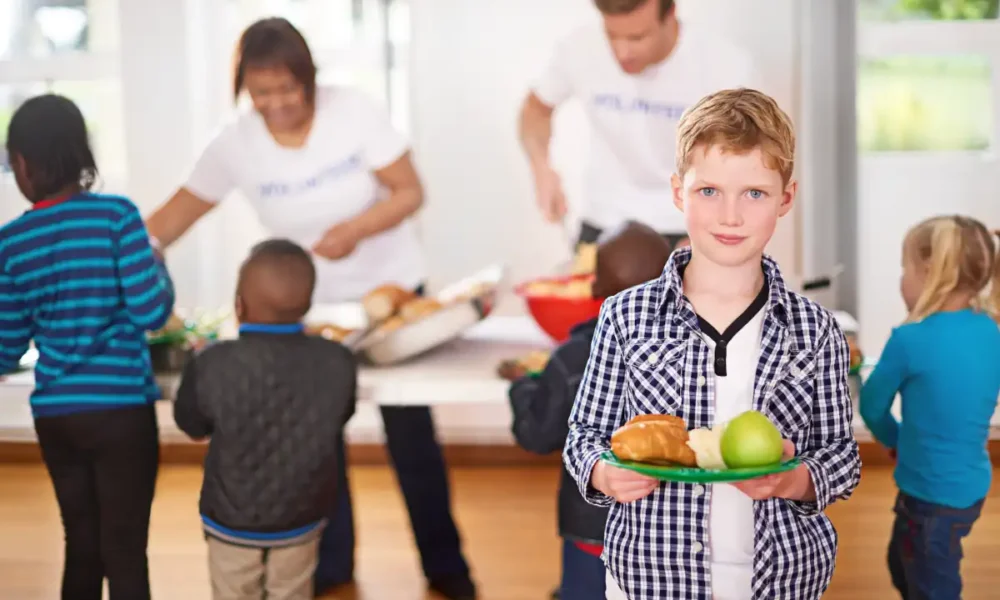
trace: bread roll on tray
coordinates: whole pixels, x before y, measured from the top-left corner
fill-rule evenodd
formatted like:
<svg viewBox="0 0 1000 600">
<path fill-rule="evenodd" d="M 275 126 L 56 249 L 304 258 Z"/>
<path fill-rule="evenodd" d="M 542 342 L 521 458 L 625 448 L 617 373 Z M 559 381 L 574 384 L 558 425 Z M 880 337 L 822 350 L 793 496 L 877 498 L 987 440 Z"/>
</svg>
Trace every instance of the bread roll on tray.
<svg viewBox="0 0 1000 600">
<path fill-rule="evenodd" d="M 677 465 L 689 467 L 697 467 L 696 455 L 687 444 L 688 433 L 685 421 L 679 417 L 668 415 L 640 415 L 635 417 L 613 433 L 611 440 L 611 450 L 619 460 L 666 465 Z"/>
<path fill-rule="evenodd" d="M 436 312 L 442 308 L 442 304 L 436 299 L 428 297 L 420 297 L 411 300 L 402 305 L 399 312 L 399 316 L 406 322 L 413 322 Z"/>
<path fill-rule="evenodd" d="M 402 306 L 416 297 L 414 292 L 393 284 L 388 284 L 377 287 L 364 296 L 361 303 L 369 319 L 374 322 L 382 322 L 397 313 Z"/>
</svg>

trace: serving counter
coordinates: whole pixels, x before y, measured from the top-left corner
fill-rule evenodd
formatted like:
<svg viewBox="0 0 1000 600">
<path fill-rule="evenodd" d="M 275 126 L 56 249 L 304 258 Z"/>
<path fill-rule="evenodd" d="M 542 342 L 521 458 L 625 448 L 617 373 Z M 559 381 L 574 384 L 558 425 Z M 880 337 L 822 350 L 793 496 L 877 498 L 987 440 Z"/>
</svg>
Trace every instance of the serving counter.
<svg viewBox="0 0 1000 600">
<path fill-rule="evenodd" d="M 383 405 L 477 405 L 506 403 L 508 383 L 496 375 L 499 362 L 536 350 L 552 347 L 552 342 L 526 317 L 493 316 L 468 331 L 462 338 L 447 344 L 406 363 L 389 367 L 362 367 L 359 374 L 359 403 Z M 29 371 L 8 376 L 0 381 L 0 441 L 33 441 L 35 437 L 28 400 L 34 384 L 33 374 Z M 173 441 L 184 438 L 174 424 L 169 400 L 157 404 L 161 435 Z M 175 375 L 157 378 L 166 397 L 173 397 L 179 381 Z"/>
<path fill-rule="evenodd" d="M 528 317 L 493 316 L 480 323 L 461 338 L 404 364 L 390 367 L 362 367 L 359 376 L 359 402 L 380 405 L 506 405 L 508 383 L 497 376 L 497 367 L 501 361 L 522 355 L 533 350 L 549 348 L 553 345 Z M 33 441 L 35 437 L 28 400 L 34 382 L 32 372 L 23 372 L 0 379 L 0 441 Z M 162 436 L 173 441 L 186 439 L 173 423 L 170 401 L 161 401 L 157 406 Z M 856 413 L 853 431 L 860 442 L 872 439 Z M 166 396 L 172 396 L 178 383 L 177 377 L 164 377 L 159 380 Z M 995 415 L 990 439 L 1000 439 L 1000 415 Z"/>
</svg>

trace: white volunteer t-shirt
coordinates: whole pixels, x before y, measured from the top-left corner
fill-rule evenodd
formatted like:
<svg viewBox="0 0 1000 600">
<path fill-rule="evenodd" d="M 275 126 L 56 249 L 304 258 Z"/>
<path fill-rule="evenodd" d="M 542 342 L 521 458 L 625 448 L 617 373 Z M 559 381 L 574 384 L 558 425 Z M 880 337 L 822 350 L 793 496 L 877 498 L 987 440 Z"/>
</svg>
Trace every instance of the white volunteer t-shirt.
<svg viewBox="0 0 1000 600">
<path fill-rule="evenodd" d="M 275 236 L 286 237 L 310 249 L 328 229 L 363 212 L 386 195 L 373 172 L 394 163 L 410 148 L 407 140 L 392 127 L 387 114 L 361 92 L 346 87 L 335 86 L 317 88 L 314 123 L 303 148 L 282 148 L 268 131 L 260 115 L 252 109 L 242 113 L 218 132 L 196 163 L 184 187 L 193 194 L 209 202 L 221 202 L 232 190 L 240 190 L 254 207 L 262 224 Z M 425 267 L 415 225 L 410 218 L 396 227 L 362 241 L 348 258 L 332 261 L 314 256 L 317 269 L 316 303 L 356 300 L 378 285 L 390 282 L 413 288 L 425 279 Z"/>
<path fill-rule="evenodd" d="M 685 230 L 683 215 L 672 204 L 670 178 L 675 170 L 676 126 L 683 112 L 704 96 L 722 89 L 753 86 L 753 68 L 749 53 L 724 39 L 682 22 L 677 44 L 668 59 L 635 76 L 621 70 L 602 26 L 597 23 L 578 28 L 558 44 L 548 66 L 533 88 L 535 95 L 548 106 L 555 106 L 573 97 L 581 100 L 592 130 L 583 203 L 583 219 L 601 228 L 612 227 L 632 218 L 665 233 L 679 233 Z"/>
</svg>

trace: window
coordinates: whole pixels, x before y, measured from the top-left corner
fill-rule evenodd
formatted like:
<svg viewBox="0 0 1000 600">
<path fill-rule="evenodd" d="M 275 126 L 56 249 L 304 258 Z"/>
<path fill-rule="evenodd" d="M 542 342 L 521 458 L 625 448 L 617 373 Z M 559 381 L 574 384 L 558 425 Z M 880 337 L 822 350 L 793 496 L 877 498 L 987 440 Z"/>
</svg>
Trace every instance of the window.
<svg viewBox="0 0 1000 600">
<path fill-rule="evenodd" d="M 257 19 L 273 16 L 283 16 L 295 25 L 307 39 L 319 69 L 318 79 L 320 84 L 339 84 L 355 86 L 372 96 L 389 110 L 395 124 L 404 131 L 408 131 L 408 80 L 402 72 L 406 66 L 405 54 L 408 49 L 409 31 L 408 0 L 228 0 L 227 35 L 234 47 L 243 30 Z"/>
<path fill-rule="evenodd" d="M 119 82 L 112 78 L 92 81 L 76 81 L 64 80 L 53 82 L 34 82 L 11 84 L 0 84 L 0 130 L 5 138 L 10 116 L 24 100 L 42 93 L 56 93 L 70 98 L 78 105 L 86 120 L 99 170 L 105 174 L 120 174 L 124 172 L 125 154 L 122 96 Z"/>
<path fill-rule="evenodd" d="M 996 40 L 1000 34 L 1000 23 L 997 19 L 1000 0 L 858 0 L 858 46 L 857 95 L 858 145 L 861 152 L 980 152 L 990 150 L 997 137 L 997 96 L 995 70 L 1000 53 Z"/>
<path fill-rule="evenodd" d="M 123 103 L 118 71 L 118 0 L 0 0 L 0 147 L 5 140 L 8 123 L 13 113 L 25 99 L 47 92 L 65 95 L 78 104 L 87 121 L 99 169 L 105 178 L 120 179 L 126 171 L 124 138 Z M 0 170 L 9 168 L 5 150 L 0 152 Z"/>
<path fill-rule="evenodd" d="M 1000 0 L 860 0 L 858 6 L 859 18 L 864 21 L 938 20 L 946 21 L 997 19 Z"/>
<path fill-rule="evenodd" d="M 981 151 L 989 148 L 993 122 L 991 72 L 989 60 L 980 56 L 895 56 L 883 58 L 864 58 L 859 61 L 858 76 L 858 142 L 863 151 Z"/>
<path fill-rule="evenodd" d="M 0 3 L 0 60 L 39 59 L 73 53 L 115 52 L 118 46 L 117 15 L 117 0 L 6 0 Z"/>
</svg>

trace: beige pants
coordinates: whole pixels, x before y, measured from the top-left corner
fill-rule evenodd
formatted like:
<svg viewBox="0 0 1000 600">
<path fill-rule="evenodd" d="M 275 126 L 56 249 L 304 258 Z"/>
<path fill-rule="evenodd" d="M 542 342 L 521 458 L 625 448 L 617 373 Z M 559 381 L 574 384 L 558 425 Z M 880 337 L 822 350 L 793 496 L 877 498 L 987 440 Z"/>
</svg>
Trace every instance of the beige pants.
<svg viewBox="0 0 1000 600">
<path fill-rule="evenodd" d="M 208 537 L 209 567 L 214 600 L 313 600 L 313 578 L 318 560 L 318 540 L 301 545 L 263 550 L 233 545 Z"/>
</svg>

